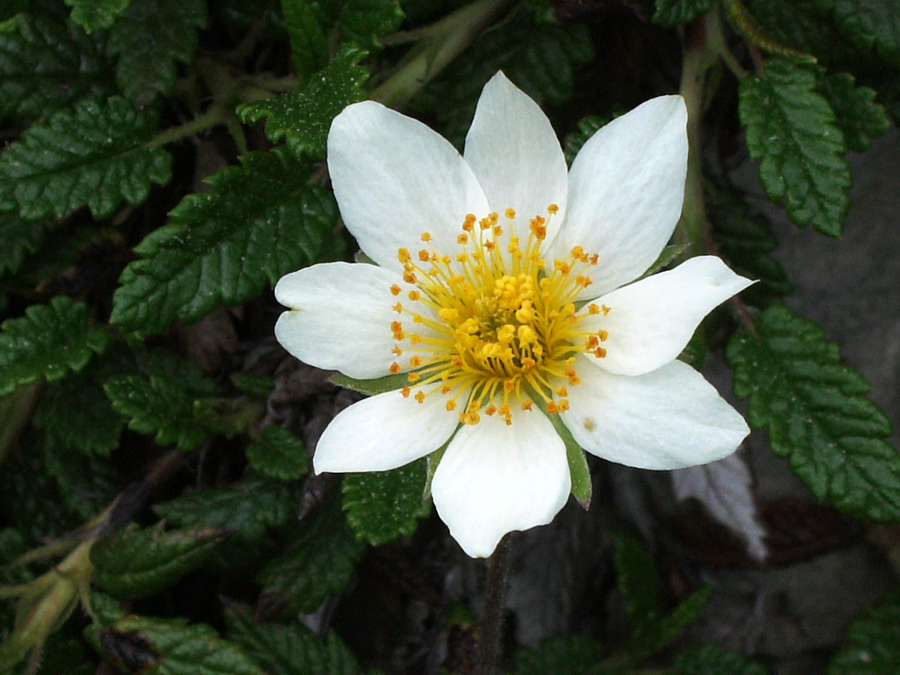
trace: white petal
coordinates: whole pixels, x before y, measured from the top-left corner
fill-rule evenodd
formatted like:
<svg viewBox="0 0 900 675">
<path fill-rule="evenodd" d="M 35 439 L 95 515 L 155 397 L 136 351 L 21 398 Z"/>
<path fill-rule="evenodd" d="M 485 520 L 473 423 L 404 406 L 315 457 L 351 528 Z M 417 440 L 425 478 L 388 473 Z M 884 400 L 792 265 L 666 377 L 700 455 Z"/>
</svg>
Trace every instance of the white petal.
<svg viewBox="0 0 900 675">
<path fill-rule="evenodd" d="M 391 285 L 396 283 L 403 288 L 411 288 L 396 273 L 373 265 L 337 262 L 314 265 L 287 275 L 280 280 L 274 290 L 278 301 L 291 309 L 281 315 L 275 327 L 276 338 L 288 352 L 310 365 L 325 369 L 335 369 L 351 377 L 365 379 L 387 375 L 391 364 L 397 358 L 390 352 L 395 344 L 390 324 L 401 317 L 390 308 L 398 301 L 390 292 Z"/>
<path fill-rule="evenodd" d="M 498 72 L 485 86 L 479 99 L 474 118 L 466 139 L 465 157 L 483 188 L 491 208 L 502 216 L 507 208 L 514 208 L 518 214 L 517 220 L 521 230 L 527 234 L 528 222 L 537 215 L 547 216 L 547 206 L 555 203 L 561 208 L 550 224 L 563 222 L 567 191 L 567 166 L 557 137 L 548 119 L 535 102 L 508 80 L 502 72 Z M 551 226 L 548 235 L 554 235 L 557 229 Z"/>
<path fill-rule="evenodd" d="M 349 106 L 334 119 L 328 138 L 328 165 L 336 197 L 345 225 L 356 238 L 363 251 L 379 264 L 392 269 L 402 269 L 397 260 L 397 248 L 406 247 L 414 252 L 423 232 L 430 232 L 439 251 L 450 252 L 457 248 L 456 239 L 466 215 L 470 212 L 481 218 L 489 212 L 487 201 L 471 169 L 449 142 L 423 124 L 372 101 L 366 101 Z"/>
<path fill-rule="evenodd" d="M 602 344 L 608 355 L 600 360 L 591 355 L 590 360 L 610 372 L 626 375 L 642 375 L 674 360 L 686 345 L 701 320 L 715 307 L 754 282 L 735 274 L 719 258 L 712 256 L 701 256 L 690 259 L 674 269 L 648 277 L 597 299 L 596 304 L 607 305 L 611 309 L 606 317 L 601 314 L 584 319 L 586 330 L 596 331 L 602 329 L 608 331 L 608 340 Z"/>
<path fill-rule="evenodd" d="M 603 127 L 586 142 L 573 163 L 569 181 L 568 213 L 562 232 L 555 242 L 558 257 L 565 255 L 576 245 L 581 245 L 588 253 L 600 253 L 600 265 L 592 271 L 594 293 L 606 292 L 640 277 L 655 260 L 670 237 L 681 214 L 687 163 L 686 107 L 681 96 L 663 96 L 648 101 Z"/>
<path fill-rule="evenodd" d="M 540 412 L 514 411 L 512 424 L 507 426 L 500 416 L 483 415 L 477 425 L 463 425 L 449 445 L 438 466 L 432 484 L 432 496 L 441 519 L 448 525 L 451 534 L 467 554 L 473 557 L 488 557 L 506 533 L 549 523 L 567 501 L 571 485 L 565 447 L 548 419 Z"/>
<path fill-rule="evenodd" d="M 588 452 L 613 462 L 644 469 L 673 469 L 707 463 L 731 454 L 750 431 L 743 419 L 698 372 L 686 364 L 675 361 L 649 374 L 633 377 L 610 374 L 584 364 L 582 359 L 582 383 L 569 389 L 570 410 L 561 416 L 577 443 Z"/>
<path fill-rule="evenodd" d="M 444 444 L 458 424 L 458 414 L 446 411 L 444 396 L 428 396 L 421 405 L 411 397 L 404 398 L 398 390 L 376 395 L 358 402 L 340 412 L 331 422 L 318 441 L 313 462 L 316 473 L 339 472 L 384 471 L 402 466 L 432 452 Z"/>
</svg>

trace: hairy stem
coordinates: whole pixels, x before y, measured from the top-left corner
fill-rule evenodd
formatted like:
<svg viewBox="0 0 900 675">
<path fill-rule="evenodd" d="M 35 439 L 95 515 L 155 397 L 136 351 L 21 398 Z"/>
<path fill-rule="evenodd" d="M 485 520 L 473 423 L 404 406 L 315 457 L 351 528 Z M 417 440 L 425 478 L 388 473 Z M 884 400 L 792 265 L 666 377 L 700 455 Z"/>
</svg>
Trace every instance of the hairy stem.
<svg viewBox="0 0 900 675">
<path fill-rule="evenodd" d="M 481 667 L 480 672 L 484 675 L 493 675 L 500 672 L 499 665 L 502 652 L 501 646 L 502 624 L 507 581 L 511 534 L 507 534 L 501 539 L 489 560 L 490 564 L 486 581 L 484 604 L 484 611 L 482 616 L 480 645 L 481 651 Z"/>
<path fill-rule="evenodd" d="M 479 0 L 463 7 L 428 28 L 426 37 L 414 48 L 400 65 L 397 71 L 373 92 L 372 98 L 395 108 L 401 107 L 461 53 L 511 4 L 509 0 Z"/>
</svg>

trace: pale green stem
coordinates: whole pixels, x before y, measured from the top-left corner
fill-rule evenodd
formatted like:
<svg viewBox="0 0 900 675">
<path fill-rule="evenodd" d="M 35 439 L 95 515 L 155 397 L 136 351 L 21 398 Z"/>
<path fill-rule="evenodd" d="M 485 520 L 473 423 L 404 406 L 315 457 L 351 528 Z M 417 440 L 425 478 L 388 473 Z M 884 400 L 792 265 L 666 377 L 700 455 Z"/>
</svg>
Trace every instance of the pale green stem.
<svg viewBox="0 0 900 675">
<path fill-rule="evenodd" d="M 429 28 L 427 37 L 414 48 L 395 73 L 372 93 L 372 98 L 393 107 L 401 107 L 442 70 L 459 55 L 511 4 L 510 0 L 479 0 L 454 12 Z"/>
</svg>

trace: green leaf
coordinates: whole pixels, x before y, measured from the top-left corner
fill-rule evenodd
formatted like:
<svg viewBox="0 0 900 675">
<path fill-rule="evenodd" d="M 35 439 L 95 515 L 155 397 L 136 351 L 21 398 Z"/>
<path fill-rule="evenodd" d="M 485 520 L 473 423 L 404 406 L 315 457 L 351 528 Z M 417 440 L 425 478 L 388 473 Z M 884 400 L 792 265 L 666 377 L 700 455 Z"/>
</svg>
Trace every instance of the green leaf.
<svg viewBox="0 0 900 675">
<path fill-rule="evenodd" d="M 550 673 L 557 675 L 576 675 L 594 672 L 601 661 L 603 649 L 599 643 L 583 635 L 576 634 L 568 637 L 556 637 L 545 640 L 535 649 L 520 649 L 516 654 L 513 672 L 516 675 L 546 675 Z"/>
<path fill-rule="evenodd" d="M 0 156 L 0 208 L 7 210 L 17 208 L 24 219 L 35 220 L 52 216 L 60 218 L 86 203 L 95 218 L 104 218 L 112 214 L 124 198 L 131 204 L 141 203 L 147 198 L 151 183 L 166 184 L 171 176 L 171 157 L 164 149 L 145 146 L 157 128 L 155 116 L 146 111 L 138 111 L 124 98 L 112 97 L 104 105 L 90 100 L 77 104 L 73 111 L 59 111 L 46 122 L 31 127 Z"/>
<path fill-rule="evenodd" d="M 127 330 L 162 331 L 175 318 L 194 322 L 222 303 L 240 304 L 260 293 L 267 281 L 274 284 L 281 276 L 323 258 L 334 257 L 343 249 L 334 232 L 338 213 L 330 192 L 306 182 L 309 166 L 281 152 L 257 152 L 241 156 L 241 166 L 228 167 L 208 179 L 212 192 L 186 196 L 171 214 L 171 223 L 150 234 L 135 250 L 142 257 L 125 268 L 115 295 L 111 320 Z"/>
<path fill-rule="evenodd" d="M 248 446 L 246 450 L 246 456 L 252 468 L 260 473 L 273 478 L 284 480 L 296 480 L 307 474 L 309 470 L 310 457 L 301 440 L 287 429 L 276 426 L 270 426 L 264 430 L 262 439 Z"/>
<path fill-rule="evenodd" d="M 233 604 L 226 606 L 224 614 L 228 630 L 228 637 L 242 647 L 244 651 L 271 675 L 357 675 L 361 670 L 353 654 L 335 633 L 331 633 L 324 640 L 301 623 L 295 621 L 289 624 L 282 624 L 270 622 L 259 623 L 254 620 L 252 610 L 242 605 Z"/>
<path fill-rule="evenodd" d="M 105 97 L 112 93 L 112 73 L 102 54 L 100 42 L 86 35 L 81 29 L 42 14 L 32 17 L 23 14 L 16 20 L 13 30 L 0 32 L 0 116 L 20 119 L 33 120 L 66 107 L 84 97 Z"/>
<path fill-rule="evenodd" d="M 758 282 L 743 292 L 741 297 L 749 304 L 761 307 L 777 302 L 794 290 L 792 285 L 778 260 L 770 254 L 778 247 L 778 242 L 771 230 L 769 222 L 760 214 L 752 211 L 740 193 L 732 189 L 707 183 L 704 191 L 714 238 L 719 243 L 720 251 L 735 272 Z"/>
<path fill-rule="evenodd" d="M 787 458 L 793 471 L 805 482 L 819 499 L 829 498 L 842 511 L 880 521 L 897 521 L 900 517 L 900 463 L 897 451 L 885 440 L 891 433 L 890 423 L 882 411 L 864 395 L 870 387 L 860 373 L 841 363 L 837 345 L 826 340 L 824 331 L 813 322 L 799 317 L 786 307 L 777 305 L 766 309 L 758 320 L 756 335 L 743 331 L 735 335 L 728 345 L 726 356 L 734 371 L 734 391 L 741 398 L 750 397 L 749 422 L 754 429 L 768 427 L 772 449 L 778 455 Z"/>
<path fill-rule="evenodd" d="M 812 224 L 818 231 L 831 236 L 840 235 L 848 206 L 846 191 L 850 184 L 849 166 L 843 156 L 846 149 L 843 136 L 836 125 L 835 116 L 827 100 L 815 91 L 817 81 L 814 66 L 802 66 L 781 58 L 774 58 L 765 66 L 765 77 L 747 76 L 740 84 L 740 117 L 746 129 L 746 138 L 751 157 L 762 160 L 760 167 L 760 179 L 767 194 L 772 201 L 785 200 L 790 219 L 801 228 Z"/>
<path fill-rule="evenodd" d="M 357 538 L 373 545 L 378 545 L 414 534 L 420 519 L 429 516 L 430 504 L 424 497 L 426 474 L 426 461 L 424 458 L 394 470 L 381 472 L 353 473 L 344 477 L 342 484 L 344 509 L 347 514 L 347 519 Z"/>
<path fill-rule="evenodd" d="M 90 33 L 101 29 L 109 28 L 120 14 L 128 7 L 130 0 L 65 0 L 66 5 L 72 8 L 71 17 L 72 21 Z"/>
<path fill-rule="evenodd" d="M 97 651 L 126 672 L 138 672 L 145 675 L 265 675 L 234 642 L 223 640 L 212 627 L 204 624 L 189 624 L 183 618 L 165 619 L 130 615 L 104 627 L 90 625 L 85 632 Z"/>
<path fill-rule="evenodd" d="M 83 520 L 89 520 L 99 514 L 116 496 L 121 490 L 123 478 L 111 463 L 100 458 L 86 458 L 67 446 L 54 443 L 51 439 L 46 439 L 43 445 L 43 459 L 45 470 L 55 479 L 62 502 Z M 69 405 L 73 408 L 72 401 L 77 399 L 69 399 Z"/>
<path fill-rule="evenodd" d="M 564 147 L 564 151 L 567 162 L 570 166 L 584 145 L 596 132 L 610 121 L 609 115 L 592 115 L 579 120 L 576 130 L 566 136 Z"/>
<path fill-rule="evenodd" d="M 865 616 L 855 621 L 850 627 L 847 637 L 847 644 L 834 657 L 828 665 L 828 675 L 886 675 L 897 672 L 900 667 L 900 594 L 894 592 L 887 598 L 868 610 Z"/>
<path fill-rule="evenodd" d="M 648 658 L 668 646 L 683 632 L 686 627 L 696 620 L 708 602 L 713 588 L 708 586 L 696 590 L 677 606 L 674 610 L 657 622 L 647 624 L 635 632 L 634 639 L 637 646 L 636 653 Z"/>
<path fill-rule="evenodd" d="M 168 502 L 154 506 L 154 510 L 169 521 L 181 526 L 198 525 L 215 528 L 226 528 L 237 531 L 241 537 L 251 541 L 261 539 L 268 530 L 286 527 L 296 516 L 300 506 L 300 490 L 297 484 L 288 484 L 251 474 L 239 483 L 227 488 L 203 490 L 191 493 Z"/>
<path fill-rule="evenodd" d="M 655 0 L 656 7 L 653 17 L 653 22 L 670 28 L 686 24 L 690 22 L 698 16 L 709 11 L 713 4 L 713 0 Z"/>
<path fill-rule="evenodd" d="M 265 129 L 267 137 L 274 142 L 284 138 L 289 148 L 298 156 L 305 155 L 315 159 L 325 157 L 327 137 L 333 118 L 348 105 L 365 98 L 363 86 L 369 75 L 368 70 L 358 64 L 366 53 L 351 46 L 345 48 L 328 66 L 310 78 L 310 83 L 303 91 L 283 94 L 271 99 L 267 99 L 240 105 L 237 110 L 239 117 L 246 123 L 252 123 L 267 117 Z"/>
<path fill-rule="evenodd" d="M 900 4 L 891 0 L 816 0 L 816 5 L 825 12 L 829 11 L 838 29 L 850 43 L 863 53 L 869 53 L 876 56 L 893 69 L 900 69 Z"/>
<path fill-rule="evenodd" d="M 324 67 L 328 62 L 328 40 L 308 0 L 281 0 L 281 8 L 285 26 L 289 34 L 295 70 L 301 78 Z"/>
<path fill-rule="evenodd" d="M 192 527 L 164 532 L 162 522 L 152 527 L 141 529 L 127 529 L 110 538 L 99 541 L 91 548 L 91 561 L 94 566 L 93 583 L 119 599 L 136 599 L 149 597 L 170 586 L 208 560 L 216 547 L 230 535 L 230 531 L 217 528 Z"/>
<path fill-rule="evenodd" d="M 611 532 L 610 536 L 614 547 L 614 563 L 617 573 L 617 586 L 626 603 L 626 610 L 630 626 L 637 631 L 660 620 L 661 610 L 659 595 L 660 582 L 655 565 L 646 548 L 635 538 L 620 532 Z"/>
<path fill-rule="evenodd" d="M 109 335 L 104 329 L 90 325 L 89 309 L 85 303 L 65 296 L 55 296 L 48 305 L 34 305 L 26 309 L 24 317 L 3 322 L 0 335 L 0 396 L 5 396 L 20 386 L 34 382 L 43 376 L 49 381 L 58 380 L 71 370 L 79 370 L 86 365 L 94 353 L 102 352 L 106 347 Z"/>
<path fill-rule="evenodd" d="M 263 586 L 262 603 L 278 608 L 289 614 L 314 611 L 327 596 L 341 592 L 349 582 L 356 562 L 364 550 L 364 545 L 353 537 L 338 499 L 332 499 L 318 507 L 316 513 L 308 515 L 288 537 L 289 542 L 285 550 L 267 563 L 259 573 L 257 579 Z"/>
<path fill-rule="evenodd" d="M 679 653 L 675 660 L 675 670 L 680 675 L 766 675 L 767 670 L 739 653 L 726 650 L 713 645 L 695 645 Z"/>
<path fill-rule="evenodd" d="M 192 450 L 205 440 L 211 431 L 204 421 L 206 417 L 215 417 L 215 412 L 202 402 L 195 399 L 182 383 L 166 378 L 155 376 L 135 375 L 112 378 L 103 387 L 116 412 L 128 419 L 128 427 L 136 432 L 155 435 L 155 442 L 162 446 L 174 444 L 183 450 Z"/>
<path fill-rule="evenodd" d="M 398 30 L 404 18 L 404 13 L 398 0 L 320 0 L 317 4 L 327 22 L 339 33 L 341 42 L 354 42 L 368 51 L 375 51 L 382 46 L 379 38 Z"/>
<path fill-rule="evenodd" d="M 255 398 L 266 400 L 273 391 L 275 384 L 274 379 L 269 376 L 265 376 L 251 375 L 244 373 L 235 372 L 230 374 L 230 378 L 236 387 L 246 394 Z"/>
<path fill-rule="evenodd" d="M 168 94 L 176 81 L 176 63 L 190 63 L 196 50 L 198 39 L 198 30 L 206 26 L 206 6 L 203 0 L 185 0 L 176 2 L 165 0 L 134 0 L 110 30 L 107 48 L 109 54 L 117 57 L 116 78 L 120 89 L 126 97 L 140 107 L 147 105 L 159 94 Z"/>
<path fill-rule="evenodd" d="M 835 113 L 837 126 L 842 130 L 848 149 L 861 153 L 870 147 L 870 140 L 880 137 L 886 132 L 890 125 L 887 112 L 883 106 L 875 102 L 876 91 L 866 86 L 856 86 L 855 79 L 850 73 L 823 74 L 819 90 L 828 101 Z"/>
<path fill-rule="evenodd" d="M 0 274 L 16 272 L 28 255 L 35 252 L 45 241 L 54 224 L 49 222 L 31 222 L 23 220 L 13 211 L 0 212 L 0 239 L 3 243 L 3 250 L 0 254 Z"/>
<path fill-rule="evenodd" d="M 371 396 L 381 393 L 401 389 L 409 384 L 409 382 L 407 374 L 394 374 L 372 379 L 360 380 L 346 376 L 340 373 L 336 373 L 329 378 L 331 382 L 339 386 L 361 393 Z"/>
<path fill-rule="evenodd" d="M 443 134 L 460 148 L 473 116 L 477 100 L 485 83 L 500 69 L 518 86 L 543 107 L 560 106 L 572 97 L 576 69 L 594 59 L 593 44 L 586 25 L 566 25 L 540 20 L 537 12 L 522 5 L 513 17 L 490 32 L 490 38 L 478 39 L 439 76 L 418 94 L 413 103 L 434 117 L 443 128 Z"/>
</svg>

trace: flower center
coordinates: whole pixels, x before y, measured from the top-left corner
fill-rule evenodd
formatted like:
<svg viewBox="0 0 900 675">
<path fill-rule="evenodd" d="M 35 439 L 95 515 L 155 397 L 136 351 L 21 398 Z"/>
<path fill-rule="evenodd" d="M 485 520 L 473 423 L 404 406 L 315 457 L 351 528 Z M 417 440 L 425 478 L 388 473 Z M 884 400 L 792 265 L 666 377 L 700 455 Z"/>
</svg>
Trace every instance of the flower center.
<svg viewBox="0 0 900 675">
<path fill-rule="evenodd" d="M 469 213 L 457 238 L 459 248 L 453 257 L 435 249 L 429 232 L 420 236 L 426 247 L 413 256 L 405 247 L 398 250 L 398 259 L 404 268 L 404 280 L 417 287 L 406 294 L 410 303 L 397 302 L 392 309 L 413 321 L 392 321 L 391 329 L 396 343 L 392 352 L 399 358 L 390 366 L 393 373 L 406 372 L 409 384 L 402 392 L 422 403 L 428 395 L 446 395 L 446 409 L 459 411 L 461 423 L 478 424 L 481 412 L 488 415 L 499 414 L 510 425 L 513 405 L 529 411 L 536 400 L 549 413 L 563 412 L 569 408 L 567 387 L 581 383 L 575 367 L 577 353 L 590 353 L 602 359 L 607 351 L 600 344 L 608 339 L 607 330 L 587 331 L 581 321 L 585 316 L 609 313 L 609 307 L 592 304 L 579 309 L 576 304 L 579 293 L 593 282 L 588 272 L 598 263 L 598 254 L 588 255 L 580 245 L 573 248 L 566 259 L 549 261 L 541 253 L 549 221 L 558 211 L 557 205 L 549 205 L 546 218 L 540 215 L 531 220 L 525 245 L 516 231 L 516 211 L 507 208 L 503 227 L 496 212 L 479 221 Z M 404 292 L 397 284 L 390 289 L 395 297 Z"/>
</svg>

